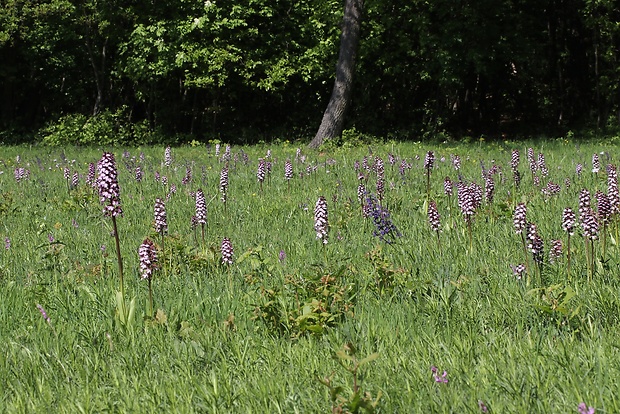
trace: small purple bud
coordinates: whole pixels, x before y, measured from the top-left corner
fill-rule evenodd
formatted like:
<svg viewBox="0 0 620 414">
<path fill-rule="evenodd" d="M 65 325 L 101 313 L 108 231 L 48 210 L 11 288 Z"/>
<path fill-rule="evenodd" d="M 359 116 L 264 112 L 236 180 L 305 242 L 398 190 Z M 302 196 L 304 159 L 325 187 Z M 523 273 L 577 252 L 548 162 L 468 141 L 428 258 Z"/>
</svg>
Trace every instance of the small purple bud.
<svg viewBox="0 0 620 414">
<path fill-rule="evenodd" d="M 47 323 L 51 324 L 51 319 L 50 319 L 42 305 L 38 304 L 36 306 L 44 319 Z"/>
</svg>

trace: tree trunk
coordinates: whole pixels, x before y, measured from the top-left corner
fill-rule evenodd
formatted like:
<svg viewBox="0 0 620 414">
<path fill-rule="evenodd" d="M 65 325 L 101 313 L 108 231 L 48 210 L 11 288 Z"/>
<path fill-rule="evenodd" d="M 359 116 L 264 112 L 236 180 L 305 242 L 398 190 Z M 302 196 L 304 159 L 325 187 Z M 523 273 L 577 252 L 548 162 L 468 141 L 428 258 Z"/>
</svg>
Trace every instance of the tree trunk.
<svg viewBox="0 0 620 414">
<path fill-rule="evenodd" d="M 344 119 L 350 100 L 353 84 L 353 75 L 355 67 L 355 62 L 359 41 L 361 21 L 363 9 L 363 0 L 345 0 L 343 24 L 339 53 L 336 69 L 336 77 L 329 103 L 324 113 L 321 124 L 315 136 L 308 146 L 312 148 L 318 148 L 325 140 L 340 136 L 343 129 Z"/>
</svg>

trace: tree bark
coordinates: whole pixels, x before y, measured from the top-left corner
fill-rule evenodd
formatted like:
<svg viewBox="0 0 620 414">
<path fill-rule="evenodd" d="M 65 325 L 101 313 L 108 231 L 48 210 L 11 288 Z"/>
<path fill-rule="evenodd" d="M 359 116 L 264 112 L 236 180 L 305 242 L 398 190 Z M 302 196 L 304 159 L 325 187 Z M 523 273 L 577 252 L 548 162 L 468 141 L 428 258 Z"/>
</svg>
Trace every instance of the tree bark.
<svg viewBox="0 0 620 414">
<path fill-rule="evenodd" d="M 325 111 L 319 128 L 315 136 L 308 146 L 312 148 L 317 148 L 322 145 L 325 140 L 340 136 L 342 132 L 346 113 L 350 101 L 353 84 L 353 76 L 355 68 L 355 63 L 359 42 L 360 30 L 364 0 L 345 0 L 343 24 L 339 53 L 336 69 L 336 78 L 328 105 Z"/>
</svg>

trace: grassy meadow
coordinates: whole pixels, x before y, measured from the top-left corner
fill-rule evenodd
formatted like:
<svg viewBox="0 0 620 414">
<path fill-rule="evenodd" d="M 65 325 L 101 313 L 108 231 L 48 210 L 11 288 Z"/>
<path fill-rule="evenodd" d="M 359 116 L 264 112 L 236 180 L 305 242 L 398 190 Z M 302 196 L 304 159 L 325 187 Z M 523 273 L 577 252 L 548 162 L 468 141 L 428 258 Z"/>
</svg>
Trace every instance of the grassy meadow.
<svg viewBox="0 0 620 414">
<path fill-rule="evenodd" d="M 382 143 L 365 147 L 314 152 L 290 143 L 241 147 L 221 145 L 173 147 L 166 158 L 165 147 L 87 149 L 3 146 L 0 153 L 0 412 L 121 412 L 289 413 L 366 412 L 391 413 L 620 413 L 620 247 L 612 177 L 620 158 L 617 146 L 559 140 L 535 142 L 481 142 L 473 144 Z M 123 270 L 122 303 L 117 298 L 120 277 L 112 219 L 104 215 L 92 172 L 105 150 L 114 153 L 123 215 L 116 217 Z M 147 237 L 156 245 L 157 261 L 151 280 L 153 313 L 149 304 L 149 281 L 141 279 L 139 247 Z M 156 232 L 153 206 L 158 197 L 165 203 L 167 232 Z M 328 226 L 315 229 L 315 209 L 320 196 L 326 198 Z M 195 224 L 197 190 L 206 196 L 207 224 Z M 227 237 L 233 246 L 232 264 L 222 262 L 222 242 Z M 573 235 L 563 228 L 566 207 L 576 215 Z M 227 166 L 226 202 L 222 202 L 221 171 Z M 520 225 L 514 214 L 520 204 L 527 216 Z M 613 205 L 607 213 L 599 194 L 604 192 Z M 257 177 L 261 158 L 266 172 L 262 183 Z M 316 237 L 326 228 L 327 244 Z M 595 153 L 601 165 L 597 173 L 593 160 Z M 285 176 L 287 159 L 293 172 Z"/>
</svg>

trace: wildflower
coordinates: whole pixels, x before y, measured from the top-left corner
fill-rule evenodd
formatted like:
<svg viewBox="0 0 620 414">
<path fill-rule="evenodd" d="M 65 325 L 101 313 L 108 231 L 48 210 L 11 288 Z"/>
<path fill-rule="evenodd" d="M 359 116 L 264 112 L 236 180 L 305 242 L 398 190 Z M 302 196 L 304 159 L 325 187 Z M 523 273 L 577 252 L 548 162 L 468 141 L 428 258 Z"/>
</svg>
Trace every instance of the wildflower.
<svg viewBox="0 0 620 414">
<path fill-rule="evenodd" d="M 286 254 L 284 250 L 280 250 L 278 257 L 279 260 L 281 264 L 285 264 L 284 263 L 286 259 Z"/>
<path fill-rule="evenodd" d="M 221 145 L 220 143 L 216 143 L 215 148 L 215 156 L 218 157 L 219 157 L 220 153 Z"/>
<path fill-rule="evenodd" d="M 528 236 L 529 242 L 528 247 L 532 253 L 534 261 L 539 264 L 542 264 L 543 260 L 543 255 L 544 245 L 542 237 L 538 234 L 537 230 L 537 226 L 533 223 L 529 223 L 528 230 Z"/>
<path fill-rule="evenodd" d="M 123 214 L 120 202 L 120 189 L 118 184 L 116 164 L 114 156 L 112 153 L 104 152 L 102 157 L 97 165 L 98 172 L 97 183 L 98 190 L 101 204 L 104 204 L 104 215 L 115 217 Z"/>
<path fill-rule="evenodd" d="M 228 168 L 226 165 L 222 170 L 220 176 L 220 183 L 219 188 L 221 196 L 221 201 L 225 204 L 227 199 L 228 177 Z"/>
<path fill-rule="evenodd" d="M 4 241 L 5 241 L 5 250 L 10 250 L 11 246 L 11 241 L 9 237 L 7 236 Z"/>
<path fill-rule="evenodd" d="M 373 235 L 379 237 L 379 239 L 389 244 L 393 243 L 395 237 L 400 237 L 401 234 L 391 220 L 389 211 L 381 205 L 373 195 L 368 195 L 366 199 L 365 208 L 367 209 L 364 213 L 373 218 L 373 221 L 375 225 L 375 230 Z"/>
<path fill-rule="evenodd" d="M 226 145 L 224 153 L 221 158 L 221 161 L 224 162 L 229 162 L 231 159 L 231 147 L 230 145 Z"/>
<path fill-rule="evenodd" d="M 376 184 L 376 188 L 377 196 L 381 202 L 383 199 L 383 198 L 385 190 L 385 183 L 383 178 L 378 178 Z"/>
<path fill-rule="evenodd" d="M 513 172 L 517 171 L 520 161 L 520 155 L 519 150 L 515 149 L 513 149 L 511 155 L 511 168 Z"/>
<path fill-rule="evenodd" d="M 439 370 L 436 366 L 432 366 L 431 369 L 435 382 L 440 383 L 448 383 L 448 377 L 447 379 L 448 373 L 444 370 L 440 377 L 439 373 L 438 375 Z"/>
<path fill-rule="evenodd" d="M 328 232 L 329 225 L 328 222 L 328 213 L 326 200 L 324 196 L 320 196 L 317 201 L 315 206 L 314 215 L 314 219 L 315 223 L 314 226 L 316 233 L 316 238 L 322 240 L 322 244 L 327 244 Z"/>
<path fill-rule="evenodd" d="M 461 181 L 457 184 L 457 201 L 466 222 L 470 222 L 472 219 L 476 208 L 480 205 L 481 195 L 481 188 L 474 183 L 467 185 Z"/>
<path fill-rule="evenodd" d="M 531 147 L 527 149 L 527 157 L 529 164 L 530 169 L 533 175 L 534 174 L 535 174 L 537 170 L 538 166 L 537 160 L 534 157 L 534 151 Z"/>
<path fill-rule="evenodd" d="M 284 176 L 287 181 L 290 181 L 293 177 L 293 167 L 291 161 L 287 159 L 285 162 L 285 169 Z"/>
<path fill-rule="evenodd" d="M 375 163 L 374 168 L 378 179 L 383 179 L 385 174 L 385 170 L 384 163 L 381 157 L 375 156 Z"/>
<path fill-rule="evenodd" d="M 438 232 L 440 231 L 440 216 L 438 212 L 436 202 L 432 200 L 429 204 L 428 209 L 428 220 L 432 230 Z"/>
<path fill-rule="evenodd" d="M 590 192 L 586 189 L 582 189 L 579 196 L 579 212 L 580 222 L 583 221 L 583 215 L 590 210 L 590 200 L 591 202 Z"/>
<path fill-rule="evenodd" d="M 256 175 L 258 180 L 262 187 L 263 180 L 264 182 L 266 170 L 265 161 L 261 158 L 259 161 Z"/>
<path fill-rule="evenodd" d="M 518 279 L 516 280 L 521 280 L 526 270 L 526 268 L 525 264 L 520 263 L 522 264 L 512 265 L 513 264 L 510 265 L 512 269 L 514 276 Z"/>
<path fill-rule="evenodd" d="M 548 175 L 548 171 L 543 153 L 539 153 L 538 156 L 538 168 L 541 172 L 542 177 L 543 176 L 547 176 Z"/>
<path fill-rule="evenodd" d="M 576 167 L 575 171 L 578 176 L 580 176 L 583 170 L 583 164 L 579 163 L 576 166 Z"/>
<path fill-rule="evenodd" d="M 393 167 L 394 166 L 396 162 L 396 158 L 395 157 L 392 153 L 388 153 L 388 160 L 389 164 Z"/>
<path fill-rule="evenodd" d="M 487 172 L 485 176 L 485 198 L 487 202 L 488 203 L 492 203 L 494 197 L 495 187 L 494 181 L 491 173 Z"/>
<path fill-rule="evenodd" d="M 456 155 L 451 155 L 451 159 L 453 166 L 457 171 L 460 170 L 461 166 L 461 161 L 460 156 Z"/>
<path fill-rule="evenodd" d="M 144 176 L 143 172 L 140 166 L 137 166 L 135 169 L 135 178 L 136 182 L 141 182 Z"/>
<path fill-rule="evenodd" d="M 36 305 L 36 306 L 45 321 L 49 324 L 51 324 L 51 320 L 47 313 L 46 312 L 43 306 L 39 304 Z"/>
<path fill-rule="evenodd" d="M 583 236 L 591 240 L 595 240 L 598 238 L 599 228 L 599 223 L 595 215 L 591 209 L 589 209 L 583 213 L 580 221 L 583 232 Z"/>
<path fill-rule="evenodd" d="M 563 210 L 562 221 L 562 229 L 568 233 L 569 235 L 573 235 L 574 233 L 574 228 L 576 221 L 575 213 L 570 208 L 566 208 Z"/>
<path fill-rule="evenodd" d="M 614 214 L 618 213 L 620 210 L 620 193 L 618 187 L 618 182 L 617 171 L 615 165 L 609 164 L 607 167 L 607 171 L 608 195 L 611 206 L 611 213 Z"/>
<path fill-rule="evenodd" d="M 164 164 L 166 167 L 170 167 L 172 164 L 172 157 L 170 145 L 165 148 L 164 159 Z"/>
<path fill-rule="evenodd" d="M 89 165 L 86 181 L 87 184 L 93 187 L 96 186 L 96 168 L 95 164 L 91 162 Z"/>
<path fill-rule="evenodd" d="M 200 189 L 196 191 L 195 198 L 196 216 L 197 223 L 203 225 L 207 223 L 207 210 L 205 197 L 203 191 Z"/>
<path fill-rule="evenodd" d="M 176 194 L 177 190 L 176 184 L 172 183 L 170 186 L 169 192 L 168 193 L 166 197 L 167 201 L 168 200 L 170 199 L 172 195 Z"/>
<path fill-rule="evenodd" d="M 595 408 L 593 407 L 589 407 L 584 403 L 586 402 L 581 402 L 578 406 L 578 410 L 579 414 L 595 414 Z"/>
<path fill-rule="evenodd" d="M 399 172 L 400 174 L 403 178 L 403 180 L 406 173 L 406 170 L 411 169 L 411 164 L 410 164 L 404 159 L 402 159 L 402 160 L 399 167 Z"/>
<path fill-rule="evenodd" d="M 164 202 L 158 197 L 155 202 L 154 209 L 155 228 L 156 232 L 162 235 L 162 236 L 167 233 L 168 229 L 166 211 Z"/>
<path fill-rule="evenodd" d="M 187 165 L 185 175 L 181 181 L 182 185 L 186 185 L 190 183 L 192 180 L 192 171 L 190 167 L 188 166 Z"/>
<path fill-rule="evenodd" d="M 550 196 L 557 195 L 560 191 L 561 190 L 559 185 L 549 181 L 545 187 L 541 189 L 541 192 L 547 196 Z"/>
<path fill-rule="evenodd" d="M 600 170 L 600 162 L 599 155 L 596 153 L 595 152 L 592 156 L 592 172 L 594 173 L 598 173 Z"/>
<path fill-rule="evenodd" d="M 516 233 L 518 234 L 522 234 L 526 227 L 526 205 L 523 203 L 519 203 L 516 207 L 513 217 L 513 221 Z"/>
<path fill-rule="evenodd" d="M 597 200 L 597 212 L 599 220 L 604 224 L 608 222 L 611 216 L 612 212 L 612 208 L 611 203 L 607 194 L 600 191 L 595 192 L 595 197 Z"/>
<path fill-rule="evenodd" d="M 485 403 L 481 400 L 478 400 L 478 404 L 479 408 L 482 413 L 488 413 L 488 408 Z"/>
<path fill-rule="evenodd" d="M 79 182 L 79 175 L 77 171 L 73 173 L 72 177 L 71 186 L 72 188 L 76 188 L 78 186 Z"/>
<path fill-rule="evenodd" d="M 230 240 L 231 239 L 224 237 L 221 244 L 222 263 L 225 264 L 229 264 L 229 265 L 233 264 L 233 256 L 234 252 L 232 244 Z"/>
<path fill-rule="evenodd" d="M 447 196 L 451 197 L 453 193 L 453 184 L 449 177 L 446 177 L 444 180 L 444 192 Z"/>
<path fill-rule="evenodd" d="M 424 170 L 425 168 L 428 172 L 429 171 L 433 169 L 435 157 L 433 151 L 428 151 L 426 154 L 424 164 Z"/>
<path fill-rule="evenodd" d="M 140 246 L 138 250 L 139 258 L 140 262 L 139 266 L 141 275 L 141 279 L 146 280 L 151 280 L 153 272 L 157 267 L 157 254 L 155 246 L 153 242 L 147 237 Z"/>
<path fill-rule="evenodd" d="M 550 262 L 553 263 L 562 256 L 563 250 L 562 240 L 556 239 L 558 240 L 552 240 L 551 243 L 551 247 L 549 253 Z"/>
<path fill-rule="evenodd" d="M 360 203 L 364 202 L 363 201 L 363 199 L 366 193 L 366 189 L 363 183 L 360 181 L 358 185 L 357 192 L 357 196 Z"/>
</svg>

